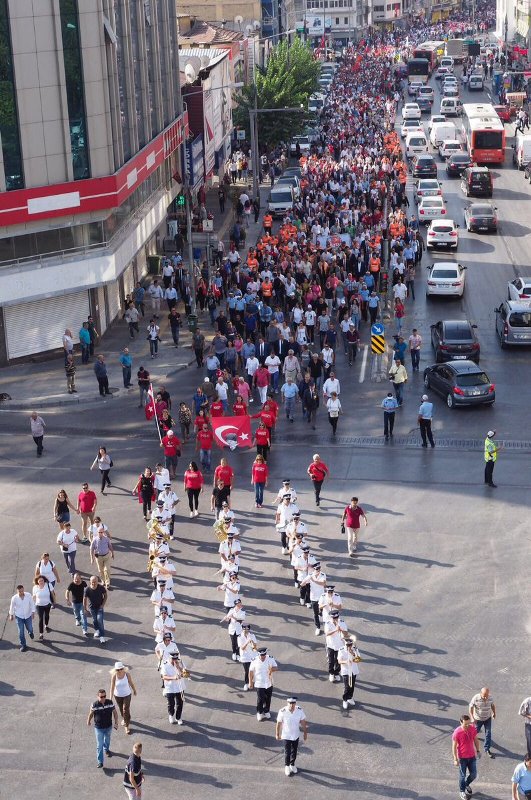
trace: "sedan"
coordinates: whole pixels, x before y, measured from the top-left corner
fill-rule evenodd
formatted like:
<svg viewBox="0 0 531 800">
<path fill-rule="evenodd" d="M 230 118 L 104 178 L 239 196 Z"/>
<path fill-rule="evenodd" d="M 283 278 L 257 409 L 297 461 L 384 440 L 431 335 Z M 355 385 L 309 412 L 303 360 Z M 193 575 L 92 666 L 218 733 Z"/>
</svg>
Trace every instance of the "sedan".
<svg viewBox="0 0 531 800">
<path fill-rule="evenodd" d="M 434 197 L 430 197 L 422 198 L 419 205 L 418 212 L 419 223 L 427 225 L 430 220 L 439 219 L 446 215 L 445 200 L 441 197 L 436 196 Z"/>
<path fill-rule="evenodd" d="M 459 98 L 459 90 L 456 84 L 448 84 L 443 87 L 443 92 L 442 90 L 443 97 L 452 98 Z"/>
<path fill-rule="evenodd" d="M 403 105 L 402 114 L 402 120 L 410 119 L 421 120 L 421 111 L 417 103 L 407 103 Z"/>
<path fill-rule="evenodd" d="M 495 401 L 495 386 L 485 371 L 469 360 L 458 362 L 429 366 L 424 371 L 424 384 L 426 389 L 430 389 L 445 398 L 449 409 L 458 406 L 480 405 L 485 404 L 492 405 Z"/>
<path fill-rule="evenodd" d="M 429 99 L 432 104 L 434 100 L 434 92 L 433 88 L 427 85 L 422 84 L 418 89 L 416 93 L 417 99 L 421 98 L 425 98 Z"/>
<path fill-rule="evenodd" d="M 437 166 L 433 157 L 428 154 L 423 154 L 416 157 L 415 160 L 413 170 L 413 178 L 419 178 L 423 177 L 436 178 L 437 176 Z"/>
<path fill-rule="evenodd" d="M 426 293 L 426 297 L 435 296 L 449 296 L 462 297 L 464 292 L 465 287 L 466 267 L 453 262 L 439 262 L 432 265 L 427 280 Z"/>
<path fill-rule="evenodd" d="M 408 95 L 411 96 L 416 96 L 418 89 L 424 86 L 423 82 L 417 81 L 411 81 L 408 85 Z"/>
<path fill-rule="evenodd" d="M 414 201 L 418 204 L 421 198 L 426 197 L 442 196 L 442 185 L 437 179 L 427 178 L 418 180 L 414 188 Z"/>
<path fill-rule="evenodd" d="M 446 172 L 449 177 L 456 177 L 461 176 L 465 169 L 471 166 L 473 162 L 471 161 L 470 156 L 461 150 L 460 152 L 456 152 L 449 156 L 446 162 Z"/>
<path fill-rule="evenodd" d="M 464 210 L 464 219 L 467 231 L 490 232 L 497 232 L 498 221 L 496 212 L 497 208 L 488 203 L 472 203 Z"/>
<path fill-rule="evenodd" d="M 508 283 L 508 300 L 518 300 L 531 298 L 531 277 L 520 277 Z"/>
<path fill-rule="evenodd" d="M 451 155 L 462 150 L 461 143 L 457 140 L 444 140 L 439 147 L 439 154 L 441 159 L 445 160 Z"/>
<path fill-rule="evenodd" d="M 511 122 L 513 115 L 513 110 L 510 106 L 506 105 L 495 105 L 494 109 L 499 118 L 504 122 Z"/>
<path fill-rule="evenodd" d="M 475 332 L 476 326 L 465 320 L 445 320 L 431 325 L 431 342 L 437 363 L 454 360 L 470 359 L 478 363 L 480 356 L 480 346 Z"/>
<path fill-rule="evenodd" d="M 422 123 L 417 120 L 407 119 L 402 122 L 401 128 L 401 137 L 404 138 L 406 137 L 408 133 L 417 132 L 424 132 L 423 130 Z"/>
<path fill-rule="evenodd" d="M 446 75 L 450 74 L 450 71 L 448 67 L 443 66 L 439 66 L 435 75 L 436 80 L 442 80 Z"/>
<path fill-rule="evenodd" d="M 442 220 L 440 219 L 431 222 L 427 232 L 426 248 L 430 249 L 442 247 L 448 247 L 457 249 L 458 245 L 458 226 L 453 220 L 449 219 Z"/>
</svg>

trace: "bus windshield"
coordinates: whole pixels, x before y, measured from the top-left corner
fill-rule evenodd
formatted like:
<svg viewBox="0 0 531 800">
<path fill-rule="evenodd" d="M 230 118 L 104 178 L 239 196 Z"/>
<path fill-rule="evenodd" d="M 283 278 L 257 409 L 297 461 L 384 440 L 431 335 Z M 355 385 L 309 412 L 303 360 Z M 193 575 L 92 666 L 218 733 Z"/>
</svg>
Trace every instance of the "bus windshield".
<svg viewBox="0 0 531 800">
<path fill-rule="evenodd" d="M 499 149 L 503 147 L 503 133 L 500 131 L 476 131 L 474 137 L 474 147 L 478 149 Z"/>
<path fill-rule="evenodd" d="M 407 65 L 408 69 L 408 76 L 429 76 L 429 61 L 424 58 L 415 58 L 408 61 Z"/>
</svg>

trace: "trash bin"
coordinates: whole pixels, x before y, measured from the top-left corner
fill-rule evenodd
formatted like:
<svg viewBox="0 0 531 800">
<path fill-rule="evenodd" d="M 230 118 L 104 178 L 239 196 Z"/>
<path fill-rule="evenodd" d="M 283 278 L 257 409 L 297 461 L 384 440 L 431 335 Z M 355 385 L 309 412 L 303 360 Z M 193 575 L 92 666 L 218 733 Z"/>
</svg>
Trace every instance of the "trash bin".
<svg viewBox="0 0 531 800">
<path fill-rule="evenodd" d="M 198 318 L 196 314 L 189 314 L 188 317 L 188 328 L 191 333 L 195 333 L 197 329 L 198 322 Z"/>
<path fill-rule="evenodd" d="M 148 258 L 148 268 L 149 274 L 154 275 L 158 275 L 160 272 L 160 267 L 161 257 L 158 255 L 149 255 Z"/>
</svg>

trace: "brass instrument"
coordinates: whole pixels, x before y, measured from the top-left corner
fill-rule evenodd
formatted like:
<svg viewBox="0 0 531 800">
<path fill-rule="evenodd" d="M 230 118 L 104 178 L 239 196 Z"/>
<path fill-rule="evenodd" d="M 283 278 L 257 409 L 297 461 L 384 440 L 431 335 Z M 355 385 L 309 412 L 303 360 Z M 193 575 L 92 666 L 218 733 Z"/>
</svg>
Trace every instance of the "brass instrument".
<svg viewBox="0 0 531 800">
<path fill-rule="evenodd" d="M 146 525 L 148 532 L 148 539 L 153 540 L 157 538 L 157 535 L 162 537 L 165 542 L 169 541 L 170 535 L 164 528 L 157 520 L 150 520 Z"/>
<path fill-rule="evenodd" d="M 147 572 L 151 574 L 154 564 L 155 558 L 157 557 L 156 554 L 152 553 L 153 554 L 149 554 L 148 558 L 147 567 Z"/>
<path fill-rule="evenodd" d="M 226 520 L 216 520 L 212 526 L 216 537 L 219 543 L 224 542 L 228 538 L 227 533 L 226 527 L 227 523 Z"/>
</svg>

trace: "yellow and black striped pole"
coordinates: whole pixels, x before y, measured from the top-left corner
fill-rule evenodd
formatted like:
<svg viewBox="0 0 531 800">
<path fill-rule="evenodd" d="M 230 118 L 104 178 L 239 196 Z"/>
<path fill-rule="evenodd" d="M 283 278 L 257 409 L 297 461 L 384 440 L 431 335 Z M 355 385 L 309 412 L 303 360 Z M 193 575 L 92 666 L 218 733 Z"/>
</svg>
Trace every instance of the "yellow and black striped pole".
<svg viewBox="0 0 531 800">
<path fill-rule="evenodd" d="M 371 327 L 371 350 L 373 354 L 378 355 L 382 355 L 385 351 L 385 336 L 384 327 L 382 323 L 374 323 Z"/>
</svg>

